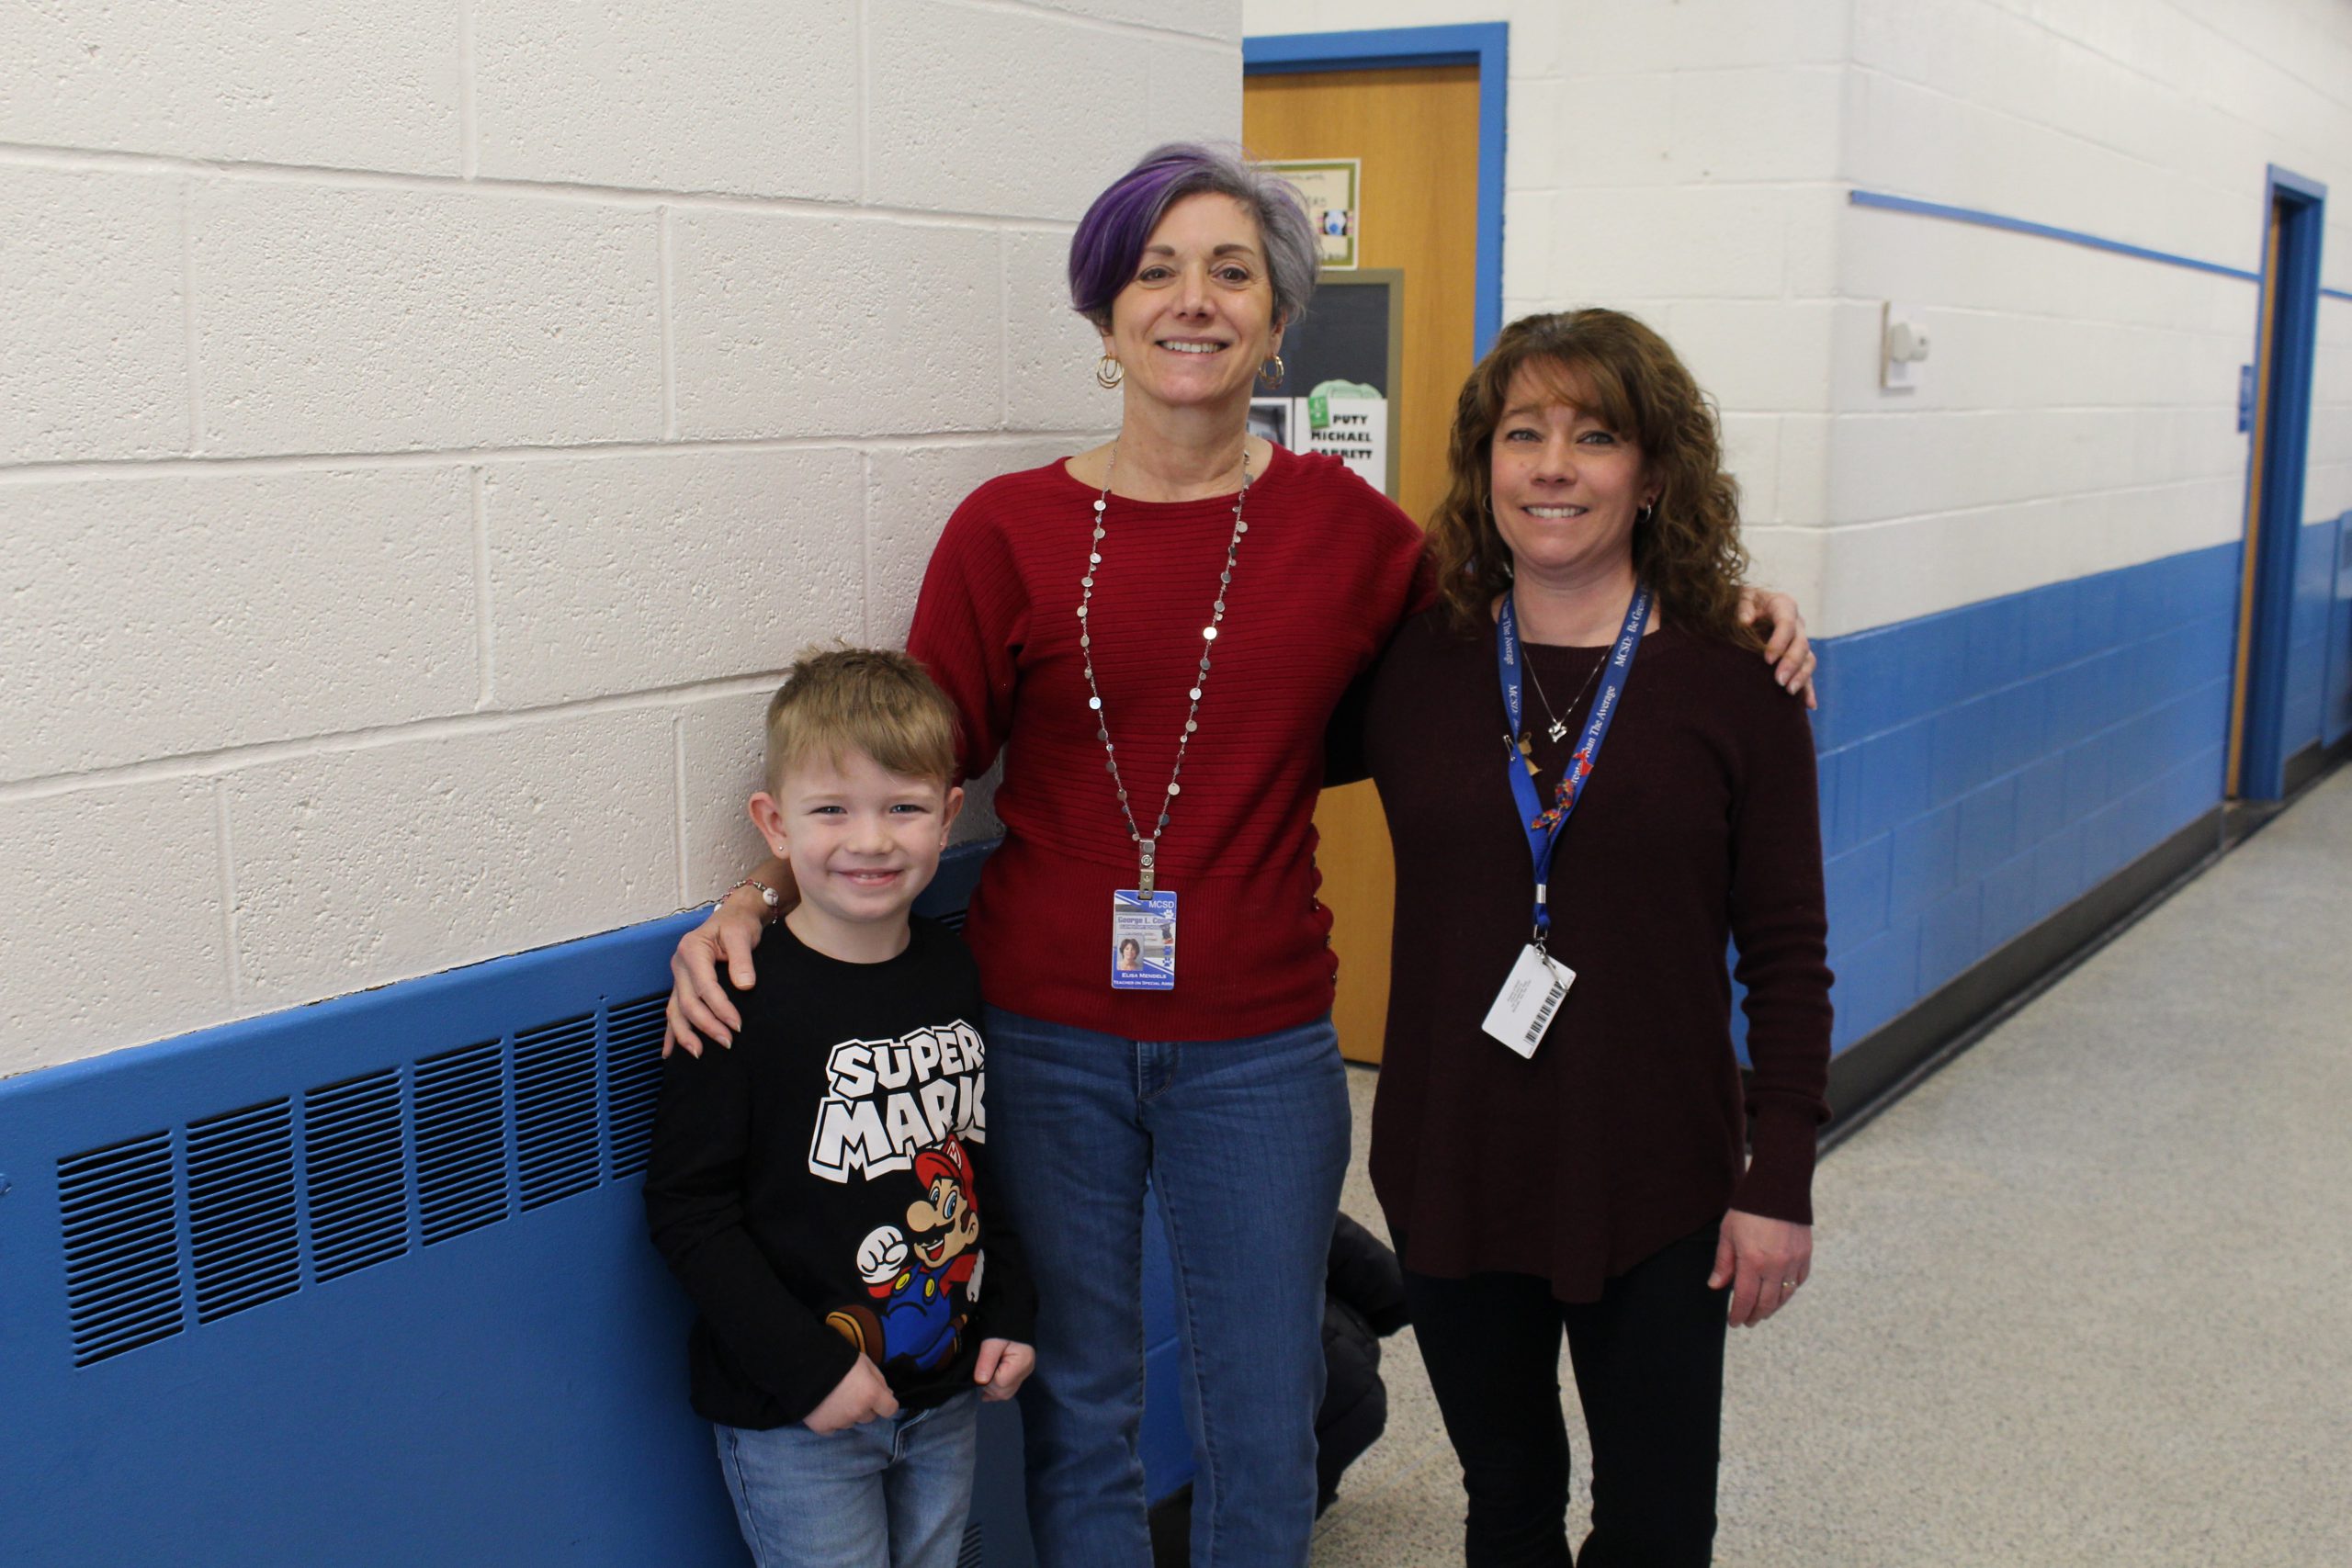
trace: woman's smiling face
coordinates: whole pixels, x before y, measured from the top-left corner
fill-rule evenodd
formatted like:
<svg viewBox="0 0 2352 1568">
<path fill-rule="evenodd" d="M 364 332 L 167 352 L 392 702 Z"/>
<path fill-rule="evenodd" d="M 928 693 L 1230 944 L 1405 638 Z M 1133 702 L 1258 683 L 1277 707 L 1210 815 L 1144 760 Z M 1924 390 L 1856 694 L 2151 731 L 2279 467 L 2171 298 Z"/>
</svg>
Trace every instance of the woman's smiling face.
<svg viewBox="0 0 2352 1568">
<path fill-rule="evenodd" d="M 1124 367 L 1127 394 L 1175 409 L 1245 401 L 1259 366 L 1278 348 L 1281 333 L 1272 319 L 1273 298 L 1260 226 L 1242 203 L 1221 194 L 1202 192 L 1170 204 L 1138 256 L 1135 276 L 1113 301 L 1111 328 L 1102 334 L 1104 350 Z"/>
<path fill-rule="evenodd" d="M 1602 569 L 1631 560 L 1633 531 L 1638 508 L 1649 502 L 1654 486 L 1643 451 L 1632 439 L 1611 429 L 1584 409 L 1577 380 L 1554 367 L 1525 365 L 1514 375 L 1491 441 L 1489 478 L 1494 517 L 1518 573 L 1551 576 Z"/>
</svg>

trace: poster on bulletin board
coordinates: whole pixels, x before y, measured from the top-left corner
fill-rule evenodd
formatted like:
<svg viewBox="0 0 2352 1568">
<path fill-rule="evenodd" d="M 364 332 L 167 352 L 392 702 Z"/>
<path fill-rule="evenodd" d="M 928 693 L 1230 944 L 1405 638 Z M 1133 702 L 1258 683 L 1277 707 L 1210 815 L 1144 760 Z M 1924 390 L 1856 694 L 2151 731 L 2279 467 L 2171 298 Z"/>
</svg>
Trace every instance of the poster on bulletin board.
<svg viewBox="0 0 2352 1568">
<path fill-rule="evenodd" d="M 1264 165 L 1292 185 L 1299 195 L 1317 236 L 1319 261 L 1325 269 L 1350 270 L 1358 266 L 1358 237 L 1360 226 L 1360 159 L 1340 159 L 1273 162 Z"/>
<path fill-rule="evenodd" d="M 1393 499 L 1397 495 L 1396 400 L 1401 362 L 1403 273 L 1397 269 L 1361 269 L 1323 278 L 1303 318 L 1285 329 L 1280 351 L 1285 372 L 1280 388 L 1260 388 L 1249 415 L 1251 432 L 1295 451 L 1335 455 L 1374 487 Z"/>
</svg>

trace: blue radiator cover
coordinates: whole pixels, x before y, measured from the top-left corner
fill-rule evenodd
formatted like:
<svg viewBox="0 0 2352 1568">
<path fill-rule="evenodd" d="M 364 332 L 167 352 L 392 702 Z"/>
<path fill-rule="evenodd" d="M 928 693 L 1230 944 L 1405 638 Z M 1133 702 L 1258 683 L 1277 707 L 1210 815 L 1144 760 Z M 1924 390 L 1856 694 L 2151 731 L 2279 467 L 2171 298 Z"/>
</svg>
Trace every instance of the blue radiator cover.
<svg viewBox="0 0 2352 1568">
<path fill-rule="evenodd" d="M 639 1191 L 672 949 L 694 913 L 0 1082 L 0 1399 L 11 1450 L 0 1475 L 0 1562 L 36 1564 L 738 1564 L 746 1561 L 704 1427 L 684 1403 L 685 1301 L 646 1241 Z M 1019 1415 L 1010 1404 L 986 1411 L 979 1494 L 964 1562 L 1017 1568 L 1033 1561 L 1020 1503 Z M 1146 1445 L 1156 1496 L 1189 1478 L 1158 1215 L 1149 1213 L 1149 1416 Z M 955 854 L 928 903 L 959 908 L 984 850 Z"/>
</svg>

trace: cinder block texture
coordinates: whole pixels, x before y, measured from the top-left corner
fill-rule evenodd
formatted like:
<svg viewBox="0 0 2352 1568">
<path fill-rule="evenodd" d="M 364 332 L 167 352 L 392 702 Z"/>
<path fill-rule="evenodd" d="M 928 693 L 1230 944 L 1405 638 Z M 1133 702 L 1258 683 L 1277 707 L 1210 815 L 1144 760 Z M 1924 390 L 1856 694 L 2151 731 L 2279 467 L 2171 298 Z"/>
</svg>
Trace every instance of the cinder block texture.
<svg viewBox="0 0 2352 1568">
<path fill-rule="evenodd" d="M 667 713 L 648 710 L 523 724 L 455 738 L 424 739 L 246 769 L 224 779 L 237 878 L 240 1000 L 251 1007 L 287 1006 L 616 927 L 673 907 L 676 884 L 673 742 Z"/>
<path fill-rule="evenodd" d="M 751 793 L 763 786 L 763 717 L 771 689 L 706 699 L 684 706 L 677 717 L 683 757 L 682 834 L 686 850 L 685 897 L 688 902 L 714 899 L 741 878 L 768 853 L 767 847 L 747 817 L 746 803 Z"/>
<path fill-rule="evenodd" d="M 1228 43 L 1195 46 L 1155 40 L 1145 45 L 1148 50 L 1147 141 L 1154 144 L 1168 141 L 1236 141 L 1241 137 L 1242 87 L 1238 51 Z"/>
<path fill-rule="evenodd" d="M 662 429 L 657 216 L 651 211 L 481 193 L 292 186 L 230 180 L 200 186 L 195 197 L 195 279 L 206 450 L 220 454 L 450 448 L 659 438 Z"/>
<path fill-rule="evenodd" d="M 1163 0 L 1031 0 L 1035 8 L 1127 24 L 1154 30 L 1193 34 L 1227 41 L 1243 32 L 1244 6 L 1242 0 L 1189 0 L 1182 6 L 1170 6 Z"/>
<path fill-rule="evenodd" d="M 1009 443 L 991 442 L 878 452 L 871 457 L 868 508 L 868 596 L 870 641 L 903 647 L 933 547 L 955 509 L 969 492 L 995 475 L 1033 468 L 1069 455 L 1078 447 L 1069 441 L 1031 440 Z M 1069 522 L 1073 529 L 1085 529 L 1090 512 L 1074 508 Z"/>
<path fill-rule="evenodd" d="M 232 1011 L 223 955 L 216 810 L 209 781 L 181 780 L 89 789 L 0 805 L 0 1077 L 223 1020 Z"/>
<path fill-rule="evenodd" d="M 8 321 L 0 364 L 0 462 L 154 457 L 186 451 L 189 438 L 188 353 L 182 294 L 185 182 L 175 177 L 0 168 L 0 285 L 6 288 Z"/>
<path fill-rule="evenodd" d="M 1512 189 L 1824 180 L 1837 167 L 1845 72 L 1836 65 L 1768 67 L 1682 72 L 1661 61 L 1637 73 L 1587 75 L 1578 68 L 1564 78 L 1523 82 L 1515 91 L 1506 179 Z"/>
<path fill-rule="evenodd" d="M 548 6 L 543 0 L 477 0 L 473 20 L 480 170 L 483 176 L 850 200 L 859 189 L 858 73 L 858 5 L 855 0 L 799 0 L 784 13 L 770 0 L 724 0 L 683 13 L 663 6 Z"/>
<path fill-rule="evenodd" d="M 1071 309 L 1067 270 L 1070 236 L 1063 231 L 1010 231 L 1003 237 L 1005 287 L 1004 423 L 1015 429 L 1112 430 L 1120 420 L 1120 394 L 1102 389 L 1093 378 L 1102 350 L 1099 332 Z"/>
<path fill-rule="evenodd" d="M 1710 300 L 1678 303 L 1654 319 L 1703 389 L 1727 409 L 1749 412 L 1773 411 L 1816 412 L 1827 406 L 1829 399 L 1832 305 L 1774 299 L 1769 301 Z"/>
<path fill-rule="evenodd" d="M 453 175 L 460 169 L 460 9 L 447 0 L 374 0 L 357 6 L 321 6 L 275 0 L 223 5 L 157 5 L 149 0 L 59 0 L 13 6 L 0 46 L 0 141 L 230 160 Z"/>
<path fill-rule="evenodd" d="M 1123 32 L 1045 15 L 928 0 L 896 0 L 868 9 L 867 59 L 892 63 L 868 81 L 868 200 L 876 204 L 1076 220 L 1100 188 L 1147 146 L 1153 119 L 1150 81 L 1164 46 Z M 1224 135 L 1238 133 L 1238 100 Z"/>
<path fill-rule="evenodd" d="M 691 210 L 671 214 L 676 414 L 679 434 L 688 438 L 934 432 L 993 428 L 1001 417 L 1003 289 L 998 236 L 988 229 L 876 218 L 840 219 L 729 210 Z"/>
<path fill-rule="evenodd" d="M 1743 526 L 1742 539 L 1751 557 L 1750 581 L 1792 595 L 1808 616 L 1808 634 L 1815 637 L 1826 634 L 1818 624 L 1819 607 L 1824 602 L 1822 564 L 1828 537 L 1820 528 L 1800 520 L 1790 525 L 1749 524 Z"/>
<path fill-rule="evenodd" d="M 1763 521 L 1777 517 L 1778 417 L 1770 414 L 1724 414 L 1719 420 L 1724 467 L 1738 482 L 1742 519 Z"/>
<path fill-rule="evenodd" d="M 1530 260 L 1548 269 L 1553 287 L 1576 299 L 1615 303 L 1675 299 L 1781 299 L 1784 286 L 1783 198 L 1770 191 L 1735 186 L 1682 186 L 1666 188 L 1568 188 L 1550 197 L 1551 248 Z"/>
<path fill-rule="evenodd" d="M 465 472 L 453 468 L 353 472 L 230 472 L 204 477 L 78 480 L 0 487 L 0 536 L 7 540 L 8 611 L 0 626 L 0 780 L 78 772 L 176 755 L 402 722 L 471 708 L 477 692 L 471 508 Z"/>
<path fill-rule="evenodd" d="M 863 468 L 858 454 L 844 448 L 773 453 L 702 453 L 492 465 L 482 486 L 489 539 L 495 702 L 507 708 L 671 686 L 779 668 L 806 641 L 865 634 Z"/>
</svg>

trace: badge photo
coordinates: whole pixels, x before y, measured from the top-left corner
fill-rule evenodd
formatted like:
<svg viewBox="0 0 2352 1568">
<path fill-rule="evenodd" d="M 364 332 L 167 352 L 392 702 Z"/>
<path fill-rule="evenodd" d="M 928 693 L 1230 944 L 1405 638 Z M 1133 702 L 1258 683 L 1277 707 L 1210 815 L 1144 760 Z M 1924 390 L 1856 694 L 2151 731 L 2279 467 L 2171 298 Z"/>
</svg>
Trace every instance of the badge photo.
<svg viewBox="0 0 2352 1568">
<path fill-rule="evenodd" d="M 1133 889 L 1114 891 L 1112 927 L 1112 984 L 1114 989 L 1171 990 L 1175 980 L 1177 894 L 1163 889 L 1148 896 Z"/>
</svg>

